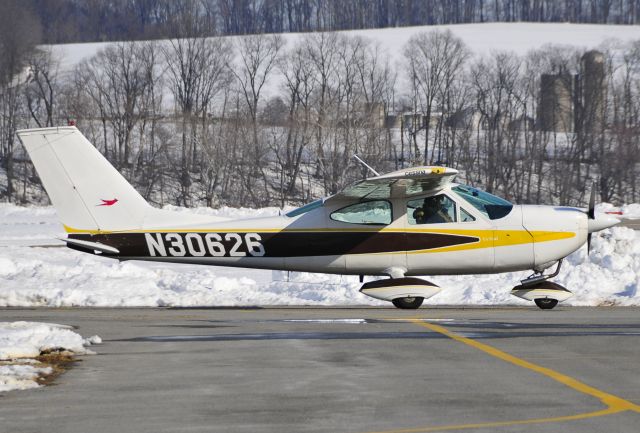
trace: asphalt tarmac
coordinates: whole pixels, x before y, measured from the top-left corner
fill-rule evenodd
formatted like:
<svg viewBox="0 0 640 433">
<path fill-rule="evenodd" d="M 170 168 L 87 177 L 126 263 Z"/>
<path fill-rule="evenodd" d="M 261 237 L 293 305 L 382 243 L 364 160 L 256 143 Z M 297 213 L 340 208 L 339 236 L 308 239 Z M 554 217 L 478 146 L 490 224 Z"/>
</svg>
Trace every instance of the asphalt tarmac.
<svg viewBox="0 0 640 433">
<path fill-rule="evenodd" d="M 567 308 L 544 311 L 532 308 L 424 308 L 410 312 L 387 308 L 157 309 L 0 309 L 0 321 L 29 320 L 75 325 L 83 336 L 100 335 L 105 343 L 94 348 L 98 355 L 81 357 L 75 367 L 57 379 L 53 385 L 35 390 L 12 392 L 0 395 L 0 432 L 94 433 L 107 432 L 363 432 L 409 433 L 451 431 L 476 432 L 640 432 L 640 308 Z"/>
</svg>

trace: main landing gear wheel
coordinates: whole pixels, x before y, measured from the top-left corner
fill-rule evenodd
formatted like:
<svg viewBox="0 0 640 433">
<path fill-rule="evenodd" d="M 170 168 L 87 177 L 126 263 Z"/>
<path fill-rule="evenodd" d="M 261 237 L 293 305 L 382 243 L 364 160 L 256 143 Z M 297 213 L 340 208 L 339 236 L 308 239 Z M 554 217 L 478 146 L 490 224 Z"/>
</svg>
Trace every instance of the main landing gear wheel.
<svg viewBox="0 0 640 433">
<path fill-rule="evenodd" d="M 424 301 L 424 297 L 406 297 L 402 298 L 396 298 L 392 300 L 393 305 L 398 308 L 403 309 L 416 309 L 420 307 Z"/>
<path fill-rule="evenodd" d="M 558 300 L 557 299 L 545 298 L 538 298 L 534 300 L 537 306 L 541 309 L 552 309 L 558 304 Z"/>
</svg>

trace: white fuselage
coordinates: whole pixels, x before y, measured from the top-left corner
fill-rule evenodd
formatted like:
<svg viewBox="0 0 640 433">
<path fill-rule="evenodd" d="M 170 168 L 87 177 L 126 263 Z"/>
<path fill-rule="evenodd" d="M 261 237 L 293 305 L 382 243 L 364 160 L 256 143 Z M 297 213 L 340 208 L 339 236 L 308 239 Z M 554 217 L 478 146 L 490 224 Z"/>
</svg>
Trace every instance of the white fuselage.
<svg viewBox="0 0 640 433">
<path fill-rule="evenodd" d="M 458 216 L 462 207 L 475 221 L 410 225 L 407 209 L 407 198 L 389 199 L 392 211 L 391 223 L 382 225 L 357 224 L 334 220 L 331 216 L 334 211 L 354 203 L 351 201 L 332 201 L 295 217 L 282 216 L 210 223 L 186 221 L 179 227 L 162 223 L 162 211 L 158 211 L 157 224 L 152 217 L 144 230 L 122 232 L 69 235 L 117 247 L 121 253 L 113 256 L 122 260 L 134 259 L 310 272 L 377 275 L 390 274 L 395 270 L 404 275 L 445 275 L 490 273 L 545 268 L 581 247 L 587 239 L 587 217 L 580 209 L 563 207 L 515 205 L 506 216 L 492 220 L 458 196 L 448 187 L 439 192 L 455 200 Z"/>
</svg>

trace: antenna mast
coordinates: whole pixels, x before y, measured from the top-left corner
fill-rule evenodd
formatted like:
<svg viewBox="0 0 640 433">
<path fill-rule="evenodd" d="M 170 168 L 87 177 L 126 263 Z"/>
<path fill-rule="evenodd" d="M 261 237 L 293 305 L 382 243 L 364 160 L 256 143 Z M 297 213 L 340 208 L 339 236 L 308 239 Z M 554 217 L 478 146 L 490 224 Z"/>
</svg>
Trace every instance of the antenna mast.
<svg viewBox="0 0 640 433">
<path fill-rule="evenodd" d="M 369 170 L 376 176 L 380 176 L 380 174 L 374 169 L 370 166 L 363 160 L 355 154 L 352 156 L 360 163 Z"/>
</svg>

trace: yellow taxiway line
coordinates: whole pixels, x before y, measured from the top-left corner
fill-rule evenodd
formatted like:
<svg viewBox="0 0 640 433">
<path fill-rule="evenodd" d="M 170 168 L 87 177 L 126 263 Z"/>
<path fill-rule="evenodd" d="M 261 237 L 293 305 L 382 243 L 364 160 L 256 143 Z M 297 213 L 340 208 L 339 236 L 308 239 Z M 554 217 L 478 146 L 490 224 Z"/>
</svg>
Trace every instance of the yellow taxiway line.
<svg viewBox="0 0 640 433">
<path fill-rule="evenodd" d="M 481 351 L 489 355 L 509 363 L 545 376 L 578 392 L 598 399 L 607 407 L 600 410 L 564 416 L 505 421 L 436 426 L 427 426 L 411 428 L 388 430 L 368 433 L 423 433 L 485 428 L 573 421 L 598 417 L 629 411 L 640 413 L 640 406 L 622 398 L 593 387 L 573 378 L 546 367 L 541 366 L 517 357 L 484 343 L 457 334 L 439 325 L 428 322 L 423 319 L 410 319 L 410 322 L 423 327 Z"/>
</svg>

